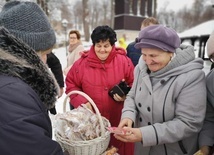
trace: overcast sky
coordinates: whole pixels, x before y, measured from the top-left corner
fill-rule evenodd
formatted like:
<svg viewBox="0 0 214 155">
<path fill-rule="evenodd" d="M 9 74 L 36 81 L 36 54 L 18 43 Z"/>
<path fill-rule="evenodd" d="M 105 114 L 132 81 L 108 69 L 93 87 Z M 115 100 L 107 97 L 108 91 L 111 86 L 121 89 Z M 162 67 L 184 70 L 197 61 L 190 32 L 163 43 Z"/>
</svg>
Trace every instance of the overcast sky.
<svg viewBox="0 0 214 155">
<path fill-rule="evenodd" d="M 176 12 L 177 11 L 186 6 L 187 8 L 191 7 L 194 0 L 157 0 L 157 8 L 158 10 L 164 8 L 167 10 L 172 10 Z"/>
</svg>

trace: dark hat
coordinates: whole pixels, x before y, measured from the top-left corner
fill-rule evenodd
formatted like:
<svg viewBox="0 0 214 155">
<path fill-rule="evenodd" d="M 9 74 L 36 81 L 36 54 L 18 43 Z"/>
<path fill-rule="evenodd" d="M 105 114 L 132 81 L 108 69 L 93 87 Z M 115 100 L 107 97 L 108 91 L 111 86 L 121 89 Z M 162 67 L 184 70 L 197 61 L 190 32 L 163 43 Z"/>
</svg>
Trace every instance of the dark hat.
<svg viewBox="0 0 214 155">
<path fill-rule="evenodd" d="M 138 49 L 143 48 L 157 48 L 161 49 L 165 51 L 171 52 L 175 52 L 176 48 L 178 48 L 179 47 L 181 42 L 179 37 L 176 32 L 176 31 L 171 28 L 163 26 L 164 25 L 153 25 L 149 26 L 140 31 L 137 41 L 134 47 Z"/>
<path fill-rule="evenodd" d="M 16 37 L 20 39 L 27 44 L 36 51 L 43 51 L 49 49 L 55 45 L 56 41 L 56 37 L 54 31 L 51 26 L 47 17 L 43 10 L 37 4 L 33 2 L 28 2 L 13 1 L 9 2 L 4 5 L 0 14 L 0 26 L 1 26 L 5 27 L 8 31 Z"/>
</svg>

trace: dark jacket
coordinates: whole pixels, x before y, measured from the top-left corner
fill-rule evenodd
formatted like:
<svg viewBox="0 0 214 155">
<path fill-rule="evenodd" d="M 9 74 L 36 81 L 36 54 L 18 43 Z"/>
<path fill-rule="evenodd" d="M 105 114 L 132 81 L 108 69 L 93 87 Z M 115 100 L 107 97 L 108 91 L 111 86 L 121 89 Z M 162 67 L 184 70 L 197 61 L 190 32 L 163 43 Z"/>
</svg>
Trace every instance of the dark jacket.
<svg viewBox="0 0 214 155">
<path fill-rule="evenodd" d="M 126 51 L 127 49 L 127 55 L 131 60 L 134 66 L 136 66 L 138 63 L 139 59 L 141 55 L 141 49 L 137 49 L 134 47 L 135 43 L 136 42 L 132 42 L 127 46 Z"/>
<path fill-rule="evenodd" d="M 60 88 L 63 88 L 64 86 L 64 79 L 63 75 L 62 68 L 61 64 L 58 58 L 57 58 L 52 52 L 48 54 L 47 57 L 47 64 L 54 76 L 57 81 L 58 84 Z M 54 107 L 50 109 L 50 113 L 55 115 L 56 114 L 57 114 L 56 108 Z"/>
<path fill-rule="evenodd" d="M 60 88 L 63 88 L 64 86 L 64 79 L 63 75 L 62 68 L 61 64 L 59 60 L 55 55 L 55 54 L 51 52 L 51 53 L 47 55 L 47 63 L 49 68 L 50 68 L 56 79 L 58 84 L 59 84 Z"/>
<path fill-rule="evenodd" d="M 28 46 L 11 35 L 8 31 L 1 27 L 0 28 L 0 136 L 0 154 L 5 155 L 15 155 L 13 154 L 22 155 L 63 155 L 62 149 L 58 143 L 52 140 L 52 131 L 51 122 L 47 112 L 47 109 L 53 108 L 57 95 L 57 84 L 53 77 L 50 73 L 46 66 L 40 59 L 36 53 Z"/>
</svg>

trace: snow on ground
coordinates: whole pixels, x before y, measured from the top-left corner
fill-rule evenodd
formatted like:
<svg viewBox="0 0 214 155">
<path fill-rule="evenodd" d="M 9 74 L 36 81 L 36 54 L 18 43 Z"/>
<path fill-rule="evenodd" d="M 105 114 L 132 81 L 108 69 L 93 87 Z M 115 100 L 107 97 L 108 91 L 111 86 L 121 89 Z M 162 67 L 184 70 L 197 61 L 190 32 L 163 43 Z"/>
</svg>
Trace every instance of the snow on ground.
<svg viewBox="0 0 214 155">
<path fill-rule="evenodd" d="M 67 64 L 66 51 L 65 47 L 59 47 L 61 48 L 53 49 L 53 53 L 57 56 L 61 63 L 62 67 L 63 70 L 65 68 Z M 56 108 L 57 112 L 58 112 L 62 113 L 63 111 L 63 102 L 65 98 L 66 94 L 65 93 L 62 95 L 63 96 L 59 98 L 56 104 Z"/>
<path fill-rule="evenodd" d="M 53 49 L 53 51 L 52 52 L 57 56 L 61 63 L 62 67 L 63 70 L 67 65 L 66 51 L 66 47 L 65 46 L 63 47 Z M 56 108 L 57 112 L 62 113 L 63 111 L 63 102 L 66 96 L 65 92 L 62 97 L 59 98 L 56 104 Z M 83 45 L 85 50 L 88 50 L 90 47 L 92 43 L 90 42 L 88 42 L 82 41 Z M 67 108 L 65 109 L 68 109 L 68 105 Z M 64 89 L 65 91 L 65 88 Z"/>
</svg>

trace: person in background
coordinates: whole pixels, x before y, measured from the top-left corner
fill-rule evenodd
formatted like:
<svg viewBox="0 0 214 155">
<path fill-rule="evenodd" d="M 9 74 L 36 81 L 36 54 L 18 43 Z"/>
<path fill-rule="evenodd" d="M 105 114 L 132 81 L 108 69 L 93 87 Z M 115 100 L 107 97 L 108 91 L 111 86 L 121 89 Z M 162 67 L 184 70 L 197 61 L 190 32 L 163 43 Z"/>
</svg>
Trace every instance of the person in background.
<svg viewBox="0 0 214 155">
<path fill-rule="evenodd" d="M 64 70 L 64 73 L 66 76 L 68 72 L 76 60 L 80 58 L 82 53 L 83 53 L 84 49 L 84 45 L 83 47 L 81 40 L 79 39 L 81 39 L 81 35 L 80 35 L 79 31 L 75 30 L 71 30 L 69 33 L 69 46 L 67 60 L 67 66 Z"/>
<path fill-rule="evenodd" d="M 125 49 L 126 49 L 127 45 L 126 41 L 124 37 L 123 37 L 119 39 L 118 44 L 119 42 L 118 47 Z"/>
<path fill-rule="evenodd" d="M 200 132 L 199 137 L 199 146 L 200 150 L 194 155 L 212 155 L 214 150 L 214 70 L 212 69 L 208 74 L 206 77 L 207 96 L 207 107 L 205 119 L 202 129 Z M 212 62 L 214 61 L 214 31 L 210 36 L 207 42 L 207 54 Z"/>
<path fill-rule="evenodd" d="M 126 49 L 127 51 L 127 55 L 132 61 L 135 67 L 138 63 L 139 59 L 141 55 L 141 49 L 137 49 L 133 46 L 137 43 L 135 42 L 136 41 L 132 42 L 129 44 L 128 45 Z M 149 18 L 145 18 L 141 24 L 141 30 L 146 27 L 152 25 L 159 24 L 159 22 L 153 17 L 147 17 Z"/>
<path fill-rule="evenodd" d="M 60 88 L 60 91 L 58 97 L 59 98 L 63 95 L 64 91 L 64 80 L 62 68 L 61 64 L 59 60 L 55 55 L 55 54 L 51 52 L 52 53 L 47 54 L 47 64 L 54 76 L 57 81 L 58 84 Z M 57 112 L 55 107 L 54 107 L 50 109 L 50 113 L 55 115 Z"/>
<path fill-rule="evenodd" d="M 135 142 L 135 155 L 186 155 L 186 154 L 191 155 L 195 153 L 197 149 L 198 134 L 202 127 L 206 109 L 206 95 L 205 74 L 202 69 L 203 67 L 203 60 L 200 58 L 195 58 L 194 49 L 192 45 L 180 45 L 180 39 L 175 30 L 171 28 L 160 25 L 152 25 L 141 30 L 138 37 L 138 41 L 135 45 L 136 48 L 140 48 L 142 53 L 138 64 L 135 68 L 134 75 L 134 83 L 126 98 L 122 112 L 121 121 L 118 127 L 126 130 L 127 134 L 121 135 L 115 134 L 114 136 L 119 140 L 126 142 Z"/>
<path fill-rule="evenodd" d="M 35 2 L 29 2 L 11 1 L 4 5 L 0 14 L 0 94 L 0 131 L 1 135 L 0 142 L 0 151 L 2 155 L 16 155 L 63 155 L 63 152 L 60 146 L 56 141 L 52 140 L 52 128 L 50 119 L 47 110 L 54 107 L 58 94 L 58 87 L 57 82 L 45 63 L 47 59 L 47 54 L 50 53 L 56 41 L 55 33 L 50 24 L 46 15 L 40 7 Z"/>
<path fill-rule="evenodd" d="M 80 59 L 75 62 L 70 70 L 67 75 L 65 80 L 66 86 L 66 94 L 72 91 L 77 90 L 82 91 L 88 95 L 94 101 L 102 116 L 108 119 L 112 126 L 118 126 L 120 121 L 121 111 L 123 107 L 125 96 L 120 96 L 114 93 L 113 98 L 109 95 L 109 91 L 123 79 L 130 86 L 132 86 L 133 78 L 133 73 L 134 67 L 130 59 L 126 55 L 125 49 L 115 47 L 115 43 L 117 40 L 115 31 L 111 27 L 107 26 L 97 26 L 93 31 L 91 35 L 91 39 L 93 43 L 89 51 L 85 52 Z M 133 155 L 133 143 L 124 143 L 116 140 L 112 135 L 109 146 L 113 146 L 118 148 L 120 155 Z M 85 103 L 89 109 L 93 109 L 91 105 L 85 98 L 80 95 L 70 95 L 70 102 L 75 109 L 83 103 Z"/>
</svg>

